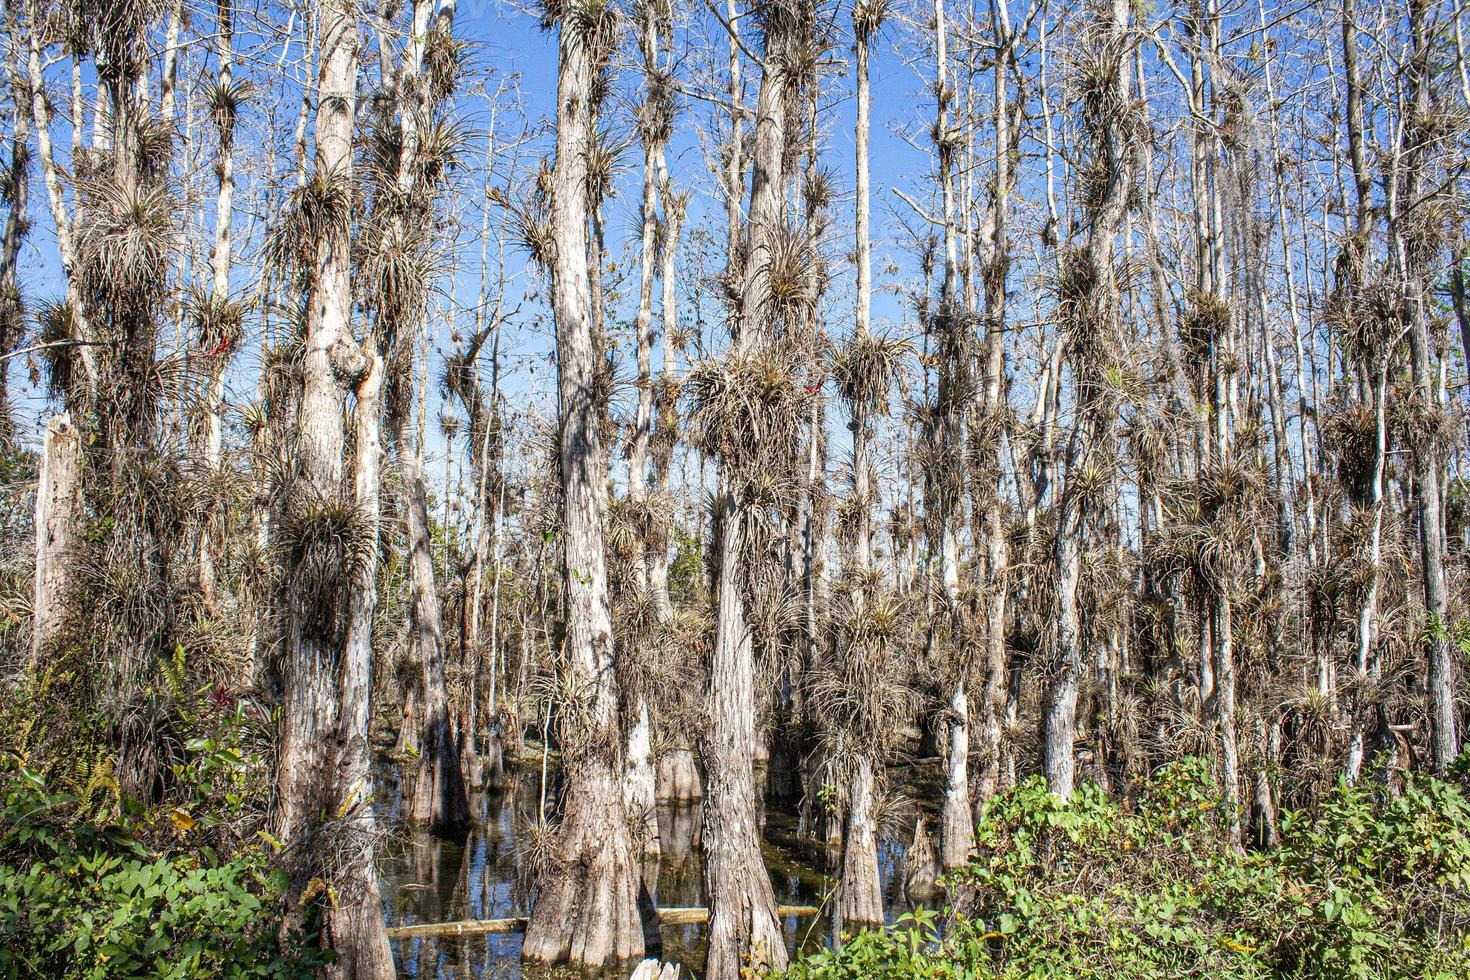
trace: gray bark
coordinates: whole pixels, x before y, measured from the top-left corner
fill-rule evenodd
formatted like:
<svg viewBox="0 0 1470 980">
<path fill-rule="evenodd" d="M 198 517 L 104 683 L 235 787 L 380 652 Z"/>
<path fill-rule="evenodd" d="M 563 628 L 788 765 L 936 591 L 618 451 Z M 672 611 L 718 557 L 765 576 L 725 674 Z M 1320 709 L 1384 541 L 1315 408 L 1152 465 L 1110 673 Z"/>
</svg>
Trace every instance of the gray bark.
<svg viewBox="0 0 1470 980">
<path fill-rule="evenodd" d="M 293 494 L 326 502 L 344 494 L 345 414 L 350 378 L 357 377 L 357 448 L 352 505 L 361 508 L 368 539 L 358 543 L 365 558 L 342 594 L 324 598 L 346 609 L 346 633 L 340 637 L 317 621 L 312 585 L 298 577 L 288 578 L 283 645 L 283 713 L 276 781 L 278 835 L 296 857 L 288 902 L 297 923 L 317 912 L 330 916 L 330 934 L 339 958 L 328 973 L 341 978 L 391 978 L 394 974 L 372 854 L 368 732 L 372 619 L 377 548 L 377 411 L 380 365 L 360 352 L 351 333 L 351 261 L 347 228 L 336 228 L 318 242 L 306 330 L 302 393 L 294 448 L 301 479 Z M 319 12 L 323 45 L 319 68 L 315 166 L 321 176 L 351 174 L 358 63 L 356 8 L 346 0 L 321 0 Z M 309 879 L 324 871 L 328 848 L 336 853 L 338 903 L 329 913 L 320 906 L 322 895 L 308 903 L 304 896 Z M 326 819 L 344 812 L 350 831 L 342 841 L 323 835 Z"/>
<path fill-rule="evenodd" d="M 70 555 L 80 511 L 81 447 L 79 435 L 66 412 L 54 417 L 47 423 L 41 457 L 34 526 L 36 538 L 31 654 L 31 669 L 34 674 L 42 669 L 45 656 L 57 639 L 64 625 L 70 585 Z"/>
<path fill-rule="evenodd" d="M 560 24 L 555 168 L 553 172 L 552 229 L 555 244 L 552 280 L 559 379 L 559 462 L 562 485 L 566 653 L 582 704 L 578 732 L 563 731 L 563 753 L 568 779 L 563 815 L 553 846 L 554 869 L 532 909 L 522 949 L 523 960 L 594 967 L 643 955 L 644 937 L 637 901 L 639 874 L 631 842 L 621 785 L 624 768 L 603 533 L 606 499 L 606 465 L 596 393 L 597 357 L 590 303 L 587 162 L 594 137 L 588 94 L 593 88 L 594 27 L 565 20 Z"/>
</svg>

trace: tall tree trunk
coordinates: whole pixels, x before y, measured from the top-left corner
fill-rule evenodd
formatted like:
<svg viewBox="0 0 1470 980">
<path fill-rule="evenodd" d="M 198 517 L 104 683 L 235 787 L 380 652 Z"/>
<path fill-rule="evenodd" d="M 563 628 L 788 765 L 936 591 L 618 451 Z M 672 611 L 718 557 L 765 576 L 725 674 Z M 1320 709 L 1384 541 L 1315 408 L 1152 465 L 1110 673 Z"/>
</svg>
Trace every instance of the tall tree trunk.
<svg viewBox="0 0 1470 980">
<path fill-rule="evenodd" d="M 237 93 L 233 81 L 233 54 L 234 0 L 218 0 L 216 20 L 219 65 L 213 93 L 213 112 L 218 129 L 219 153 L 216 172 L 218 181 L 213 249 L 211 255 L 212 288 L 209 313 L 221 326 L 200 339 L 207 361 L 204 415 L 204 462 L 213 479 L 219 480 L 223 456 L 223 427 L 224 375 L 237 339 L 237 312 L 229 307 L 234 179 L 234 148 Z M 217 563 L 225 532 L 219 506 L 210 507 L 200 530 L 198 586 L 207 608 L 213 608 L 217 586 Z"/>
<path fill-rule="evenodd" d="M 398 319 L 390 341 L 397 349 L 391 368 L 399 393 L 389 408 L 396 454 L 403 481 L 403 508 L 406 513 L 409 583 L 413 645 L 422 670 L 419 764 L 410 812 L 411 819 L 426 823 L 432 830 L 458 830 L 468 823 L 468 801 L 458 743 L 453 731 L 446 678 L 443 627 L 435 582 L 426 487 L 421 460 L 425 411 L 420 400 L 419 447 L 410 447 L 408 433 L 408 408 L 413 386 L 412 329 L 418 327 L 424 310 L 394 310 L 390 315 Z M 433 0 L 416 0 L 412 8 L 412 25 L 398 77 L 391 88 L 397 99 L 401 137 L 396 182 L 400 205 L 411 212 L 394 216 L 394 222 L 423 221 L 427 207 L 420 203 L 433 189 L 418 186 L 420 129 L 430 115 L 422 69 L 433 16 Z M 447 15 L 436 29 L 448 31 Z"/>
<path fill-rule="evenodd" d="M 652 371 L 653 290 L 656 267 L 658 190 L 665 145 L 670 135 L 672 108 L 667 79 L 661 78 L 658 53 L 665 8 L 661 0 L 645 0 L 638 9 L 644 80 L 644 100 L 638 111 L 638 129 L 644 148 L 642 199 L 640 209 L 640 271 L 636 325 L 638 396 L 635 425 L 628 458 L 628 498 L 639 529 L 633 566 L 635 585 L 641 590 L 651 590 L 654 552 L 667 549 L 658 505 L 651 499 L 648 484 L 649 455 L 655 420 L 655 388 Z M 638 835 L 646 857 L 658 853 L 658 826 L 655 802 L 656 784 L 649 709 L 640 691 L 634 710 L 634 723 L 629 735 L 625 795 L 631 822 L 642 830 Z M 657 617 L 664 619 L 658 594 L 654 595 Z M 662 602 L 667 602 L 667 574 L 663 574 Z"/>
<path fill-rule="evenodd" d="M 661 197 L 664 205 L 660 249 L 662 300 L 662 370 L 655 407 L 658 435 L 653 453 L 652 491 L 657 494 L 668 493 L 671 464 L 678 445 L 677 388 L 677 353 L 678 311 L 676 290 L 675 261 L 684 216 L 686 195 L 674 195 L 665 164 L 661 163 Z M 664 535 L 660 544 L 651 549 L 648 558 L 649 584 L 658 621 L 667 622 L 673 617 L 673 607 L 669 589 L 669 535 Z M 668 515 L 672 526 L 674 515 Z"/>
<path fill-rule="evenodd" d="M 1007 542 L 1002 495 L 1001 449 L 1007 426 L 1002 422 L 1006 414 L 1006 293 L 1010 265 L 1008 223 L 1014 145 L 1007 81 L 1014 55 L 1015 40 L 1009 21 L 1006 0 L 992 0 L 991 7 L 1001 39 L 994 66 L 995 173 L 992 191 L 991 238 L 984 274 L 987 334 L 983 402 L 985 417 L 982 429 L 986 491 L 984 525 L 987 543 L 984 590 L 985 616 L 985 675 L 981 708 L 981 769 L 979 797 L 983 800 L 1004 787 L 1002 719 L 1005 711 L 1007 575 Z"/>
<path fill-rule="evenodd" d="M 588 93 L 592 91 L 596 53 L 607 25 L 567 19 L 560 21 L 555 168 L 553 172 L 552 231 L 555 244 L 552 277 L 559 383 L 559 462 L 562 484 L 566 655 L 580 700 L 576 729 L 567 728 L 560 733 L 567 778 L 563 814 L 553 846 L 553 867 L 533 906 L 522 949 L 523 959 L 536 962 L 563 962 L 592 967 L 643 955 L 644 940 L 638 905 L 638 875 L 621 788 L 624 765 L 603 536 L 606 466 L 597 399 L 599 365 L 589 302 L 587 164 L 594 137 Z"/>
<path fill-rule="evenodd" d="M 744 596 L 747 523 L 754 518 L 730 467 L 741 463 L 723 460 L 720 474 L 723 509 L 719 529 L 715 643 L 711 658 L 709 726 L 704 748 L 708 784 L 704 806 L 705 882 L 711 911 L 705 972 L 709 980 L 736 980 L 747 965 L 784 968 L 787 956 L 773 891 L 760 849 L 759 813 L 754 766 L 757 733 L 754 649 Z M 770 258 L 773 239 L 784 218 L 787 93 L 787 16 L 773 16 L 766 21 L 764 62 L 757 100 L 749 215 L 744 241 L 741 268 L 731 270 L 741 285 L 733 332 L 736 351 L 762 351 L 769 343 Z"/>
<path fill-rule="evenodd" d="M 1127 121 L 1110 112 L 1084 111 L 1083 123 L 1090 151 L 1104 168 L 1098 184 L 1102 191 L 1087 217 L 1083 240 L 1061 277 L 1078 285 L 1062 297 L 1060 316 L 1081 340 L 1071 353 L 1076 391 L 1075 420 L 1066 451 L 1066 485 L 1060 497 L 1053 557 L 1056 566 L 1057 616 L 1055 626 L 1056 662 L 1043 697 L 1042 738 L 1043 768 L 1050 790 L 1066 800 L 1075 788 L 1076 705 L 1084 660 L 1084 635 L 1078 600 L 1084 544 L 1094 515 L 1092 497 L 1096 490 L 1085 485 L 1083 469 L 1097 465 L 1095 455 L 1106 451 L 1116 410 L 1106 379 L 1119 339 L 1119 297 L 1114 266 L 1114 242 L 1127 208 L 1126 174 L 1131 164 Z M 1107 50 L 1114 63 L 1094 83 L 1103 89 L 1092 104 L 1126 104 L 1132 96 L 1125 38 L 1130 11 L 1128 0 L 1114 0 L 1097 21 L 1088 25 L 1100 50 Z"/>
<path fill-rule="evenodd" d="M 394 976 L 372 851 L 368 732 L 371 655 L 371 627 L 377 547 L 376 492 L 378 364 L 359 350 L 351 332 L 352 296 L 349 228 L 327 227 L 316 249 L 303 358 L 303 387 L 294 449 L 301 477 L 292 492 L 297 538 L 303 548 L 320 547 L 337 532 L 350 528 L 351 547 L 346 554 L 319 556 L 349 565 L 345 584 L 330 574 L 315 578 L 288 570 L 284 609 L 282 726 L 276 778 L 278 835 L 296 858 L 288 901 L 295 922 L 330 916 L 330 933 L 338 958 L 329 973 L 354 980 Z M 348 0 L 320 0 L 318 13 L 323 44 L 319 68 L 315 167 L 320 179 L 350 180 L 358 69 L 357 10 Z M 344 420 L 349 378 L 358 378 L 356 493 L 344 504 Z M 327 871 L 329 854 L 335 862 L 336 905 L 327 913 L 324 894 L 308 892 L 308 882 Z M 342 842 L 325 834 L 327 820 L 346 813 L 355 830 Z"/>
<path fill-rule="evenodd" d="M 29 145 L 32 111 L 25 94 L 25 82 L 18 63 L 12 62 L 7 75 L 12 102 L 12 129 L 4 195 L 9 211 L 0 240 L 0 353 L 5 359 L 0 365 L 0 451 L 12 449 L 15 429 L 9 393 L 9 355 L 25 335 L 24 311 L 17 274 L 21 246 L 29 228 L 28 203 L 30 150 Z M 13 43 L 19 43 L 20 33 L 19 20 L 15 5 L 7 5 L 6 19 Z"/>
<path fill-rule="evenodd" d="M 1435 358 L 1429 327 L 1429 285 L 1434 254 L 1433 233 L 1414 224 L 1433 220 L 1408 211 L 1423 206 L 1429 154 L 1435 138 L 1426 129 L 1432 123 L 1429 15 L 1424 0 L 1412 0 L 1408 5 L 1413 49 L 1407 76 L 1410 99 L 1402 130 L 1401 188 L 1391 189 L 1390 214 L 1394 263 L 1400 275 L 1410 342 L 1412 378 L 1423 428 L 1412 456 L 1415 481 L 1415 506 L 1419 534 L 1422 587 L 1427 625 L 1424 634 L 1428 670 L 1431 758 L 1435 771 L 1442 776 L 1458 753 L 1455 658 L 1448 617 L 1449 600 L 1444 565 L 1444 520 L 1440 486 L 1443 463 L 1443 438 L 1434 419 L 1439 403 L 1433 365 Z"/>
<path fill-rule="evenodd" d="M 942 208 L 943 272 L 936 327 L 940 362 L 935 405 L 939 466 L 944 469 L 935 482 L 936 513 L 930 522 L 938 539 L 942 584 L 953 623 L 950 631 L 953 642 L 962 645 L 969 629 L 964 622 L 970 612 L 960 600 L 959 537 L 964 486 L 962 438 L 966 420 L 964 400 L 969 358 L 967 339 L 968 319 L 962 315 L 959 294 L 961 285 L 956 218 L 955 156 L 960 134 L 952 124 L 950 109 L 954 94 L 948 63 L 946 14 L 943 0 L 934 0 L 937 78 L 936 84 L 937 117 L 935 131 Z M 961 648 L 957 653 L 947 721 L 947 779 L 940 826 L 941 859 L 947 869 L 966 862 L 973 838 L 968 773 L 969 734 L 967 685 L 971 662 L 970 651 Z"/>
</svg>

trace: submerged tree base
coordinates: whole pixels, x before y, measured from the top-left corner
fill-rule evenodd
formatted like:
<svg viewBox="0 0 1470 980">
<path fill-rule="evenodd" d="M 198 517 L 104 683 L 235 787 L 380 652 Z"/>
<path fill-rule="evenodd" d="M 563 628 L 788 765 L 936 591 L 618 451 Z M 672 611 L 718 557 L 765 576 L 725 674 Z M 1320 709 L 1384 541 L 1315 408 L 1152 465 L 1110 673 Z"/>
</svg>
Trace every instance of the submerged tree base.
<svg viewBox="0 0 1470 980">
<path fill-rule="evenodd" d="M 639 907 L 641 873 L 633 851 L 622 800 L 621 787 L 609 764 L 595 761 L 568 783 L 572 787 L 563 821 L 557 832 L 555 859 L 544 880 L 527 926 L 521 957 L 528 962 L 595 967 L 642 958 L 645 952 L 644 932 Z"/>
</svg>

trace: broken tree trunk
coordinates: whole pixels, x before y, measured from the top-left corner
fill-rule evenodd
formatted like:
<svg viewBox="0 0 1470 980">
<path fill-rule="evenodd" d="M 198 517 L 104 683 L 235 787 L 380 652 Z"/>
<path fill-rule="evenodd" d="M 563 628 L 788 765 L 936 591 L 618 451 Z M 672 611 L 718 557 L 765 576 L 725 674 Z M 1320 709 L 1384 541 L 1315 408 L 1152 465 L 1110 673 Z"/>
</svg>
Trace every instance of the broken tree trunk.
<svg viewBox="0 0 1470 980">
<path fill-rule="evenodd" d="M 80 439 L 68 413 L 60 413 L 48 422 L 44 438 L 35 515 L 36 544 L 31 659 L 32 672 L 39 669 L 43 655 L 55 640 L 63 623 L 69 575 L 67 555 L 80 501 L 79 494 L 81 458 Z"/>
</svg>

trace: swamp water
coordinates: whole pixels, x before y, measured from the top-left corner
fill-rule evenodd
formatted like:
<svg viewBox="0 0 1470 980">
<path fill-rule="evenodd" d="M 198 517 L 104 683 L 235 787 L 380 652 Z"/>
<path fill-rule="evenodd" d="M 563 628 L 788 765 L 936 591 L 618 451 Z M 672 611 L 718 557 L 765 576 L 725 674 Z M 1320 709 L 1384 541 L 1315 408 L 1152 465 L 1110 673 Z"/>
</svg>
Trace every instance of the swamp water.
<svg viewBox="0 0 1470 980">
<path fill-rule="evenodd" d="M 403 795 L 411 786 L 412 775 L 395 766 L 378 770 L 378 821 L 390 836 L 379 857 L 388 926 L 525 916 L 527 905 L 516 880 L 521 853 L 534 828 L 540 805 L 539 772 L 509 772 L 506 789 L 471 794 L 472 825 L 462 838 L 439 838 L 407 827 Z M 520 965 L 521 934 L 393 939 L 392 944 L 400 976 L 427 978 L 583 978 L 584 972 Z M 818 917 L 785 917 L 783 924 L 789 951 L 818 949 L 830 939 L 830 895 L 836 880 L 800 853 L 795 812 L 769 804 L 765 813 L 765 856 L 778 904 L 822 906 Z M 657 880 L 653 900 L 658 907 L 705 906 L 700 845 L 702 822 L 699 804 L 661 805 L 658 814 L 662 853 L 657 868 L 644 871 L 648 881 Z M 705 925 L 664 926 L 662 959 L 697 971 L 702 964 Z M 883 844 L 879 856 L 888 919 L 905 910 L 896 868 L 901 858 L 900 845 Z M 606 976 L 626 977 L 628 968 Z"/>
</svg>

